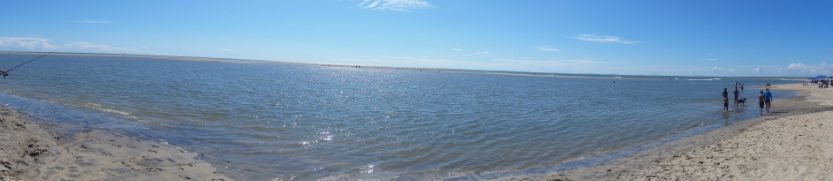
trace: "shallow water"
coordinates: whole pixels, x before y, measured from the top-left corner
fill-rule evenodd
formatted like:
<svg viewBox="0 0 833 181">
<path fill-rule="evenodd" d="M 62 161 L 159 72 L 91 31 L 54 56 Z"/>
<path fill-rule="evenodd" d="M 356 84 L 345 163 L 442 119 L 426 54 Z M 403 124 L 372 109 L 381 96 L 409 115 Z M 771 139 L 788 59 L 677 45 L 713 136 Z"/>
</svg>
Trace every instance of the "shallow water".
<svg viewBox="0 0 833 181">
<path fill-rule="evenodd" d="M 753 103 L 758 93 L 750 88 L 767 83 L 786 83 L 790 80 L 747 78 L 717 78 L 633 76 L 637 79 L 611 77 L 594 79 L 573 79 L 546 77 L 451 73 L 430 71 L 352 68 L 282 64 L 200 62 L 144 58 L 73 56 L 50 55 L 16 70 L 7 78 L 0 81 L 0 102 L 48 121 L 76 124 L 80 127 L 103 128 L 127 132 L 142 138 L 162 140 L 198 153 L 200 157 L 231 177 L 243 180 L 299 179 L 303 180 L 324 179 L 344 180 L 367 179 L 414 180 L 433 179 L 475 179 L 508 173 L 520 173 L 563 168 L 558 165 L 573 166 L 652 145 L 668 140 L 756 117 L 759 111 L 754 104 L 738 107 L 727 113 L 722 111 L 720 93 L 723 87 L 732 87 L 735 81 L 746 82 L 747 90 L 741 94 Z M 11 55 L 0 55 L 0 67 L 12 67 L 38 55 Z M 789 97 L 794 93 L 774 91 L 774 96 Z"/>
</svg>

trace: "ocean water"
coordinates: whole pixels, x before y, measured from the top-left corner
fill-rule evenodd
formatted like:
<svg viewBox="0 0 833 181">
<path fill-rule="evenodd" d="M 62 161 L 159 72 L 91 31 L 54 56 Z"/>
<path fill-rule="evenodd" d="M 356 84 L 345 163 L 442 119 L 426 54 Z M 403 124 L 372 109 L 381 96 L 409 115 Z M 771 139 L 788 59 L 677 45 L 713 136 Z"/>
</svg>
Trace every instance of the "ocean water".
<svg viewBox="0 0 833 181">
<path fill-rule="evenodd" d="M 752 118 L 758 116 L 755 87 L 767 83 L 792 83 L 796 80 L 765 78 L 666 77 L 646 76 L 599 76 L 595 78 L 556 78 L 549 76 L 519 76 L 455 73 L 440 71 L 354 68 L 268 63 L 227 63 L 105 56 L 82 56 L 50 55 L 14 70 L 8 78 L 0 80 L 0 102 L 33 115 L 45 122 L 66 123 L 83 128 L 107 129 L 127 133 L 140 138 L 163 141 L 190 150 L 228 176 L 241 180 L 362 180 L 473 180 L 505 175 L 555 170 L 605 161 L 640 149 Z M 752 102 L 746 106 L 733 107 L 731 112 L 723 112 L 720 94 L 724 87 L 732 87 L 737 80 L 746 83 L 746 90 L 741 94 Z M 39 55 L 0 54 L 0 70 L 13 67 Z M 795 96 L 792 92 L 774 91 L 775 98 Z"/>
</svg>

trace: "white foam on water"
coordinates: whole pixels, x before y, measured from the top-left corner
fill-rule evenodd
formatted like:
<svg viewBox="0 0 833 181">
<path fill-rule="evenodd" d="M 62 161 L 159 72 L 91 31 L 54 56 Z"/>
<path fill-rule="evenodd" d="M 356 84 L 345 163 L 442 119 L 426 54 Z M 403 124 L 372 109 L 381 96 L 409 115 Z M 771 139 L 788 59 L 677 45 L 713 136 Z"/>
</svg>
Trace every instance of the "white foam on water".
<svg viewBox="0 0 833 181">
<path fill-rule="evenodd" d="M 94 103 L 84 103 L 82 107 L 91 109 L 103 112 L 115 114 L 122 116 L 129 117 L 131 117 L 131 113 L 124 111 L 117 110 L 112 108 L 108 108 L 104 106 Z"/>
</svg>

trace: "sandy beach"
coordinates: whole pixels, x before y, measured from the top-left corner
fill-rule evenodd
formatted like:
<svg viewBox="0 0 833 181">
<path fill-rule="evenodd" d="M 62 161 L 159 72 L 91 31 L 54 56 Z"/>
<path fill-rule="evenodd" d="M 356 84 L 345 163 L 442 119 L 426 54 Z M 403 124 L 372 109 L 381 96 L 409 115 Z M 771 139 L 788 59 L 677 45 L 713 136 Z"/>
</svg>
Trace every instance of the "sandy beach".
<svg viewBox="0 0 833 181">
<path fill-rule="evenodd" d="M 24 114 L 5 107 L 0 107 L 0 152 L 0 180 L 211 180 L 215 181 L 232 180 L 227 177 L 217 173 L 210 165 L 195 158 L 194 154 L 183 149 L 156 142 L 135 139 L 125 135 L 99 130 L 91 130 L 70 134 L 51 131 L 59 129 L 60 125 L 37 124 Z"/>
<path fill-rule="evenodd" d="M 591 166 L 540 174 L 509 176 L 497 180 L 829 180 L 833 178 L 833 135 L 830 131 L 833 127 L 833 112 L 830 105 L 833 105 L 833 89 L 820 89 L 813 86 L 805 86 L 797 84 L 773 85 L 772 89 L 797 91 L 798 96 L 793 98 L 775 96 L 772 112 L 756 119 L 737 123 L 702 134 L 675 141 L 606 163 Z M 746 107 L 757 109 L 757 105 L 753 104 Z"/>
</svg>

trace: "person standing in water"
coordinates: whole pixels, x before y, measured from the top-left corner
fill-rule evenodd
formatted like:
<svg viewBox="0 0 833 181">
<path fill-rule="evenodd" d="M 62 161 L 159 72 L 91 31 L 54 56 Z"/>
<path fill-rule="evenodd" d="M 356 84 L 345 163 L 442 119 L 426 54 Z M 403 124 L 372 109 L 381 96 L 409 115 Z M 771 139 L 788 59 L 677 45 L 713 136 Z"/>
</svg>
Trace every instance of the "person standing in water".
<svg viewBox="0 0 833 181">
<path fill-rule="evenodd" d="M 728 97 L 723 97 L 724 107 L 724 111 L 728 112 L 729 111 L 728 102 Z"/>
<path fill-rule="evenodd" d="M 765 106 L 767 113 L 770 113 L 771 105 L 772 100 L 773 100 L 771 92 L 770 92 L 768 87 L 767 87 L 765 92 L 763 93 Z"/>
<path fill-rule="evenodd" d="M 724 89 L 722 93 L 724 106 L 724 111 L 729 111 L 728 104 L 728 95 L 727 88 L 724 88 Z"/>
<path fill-rule="evenodd" d="M 760 115 L 764 114 L 763 113 L 763 110 L 765 106 L 764 96 L 764 92 L 762 91 L 760 91 L 760 93 L 758 97 L 759 101 L 758 100 L 760 111 Z"/>
<path fill-rule="evenodd" d="M 738 102 L 739 92 L 737 88 L 736 89 L 735 88 L 733 92 L 734 96 L 734 106 L 737 106 L 738 104 Z"/>
</svg>

